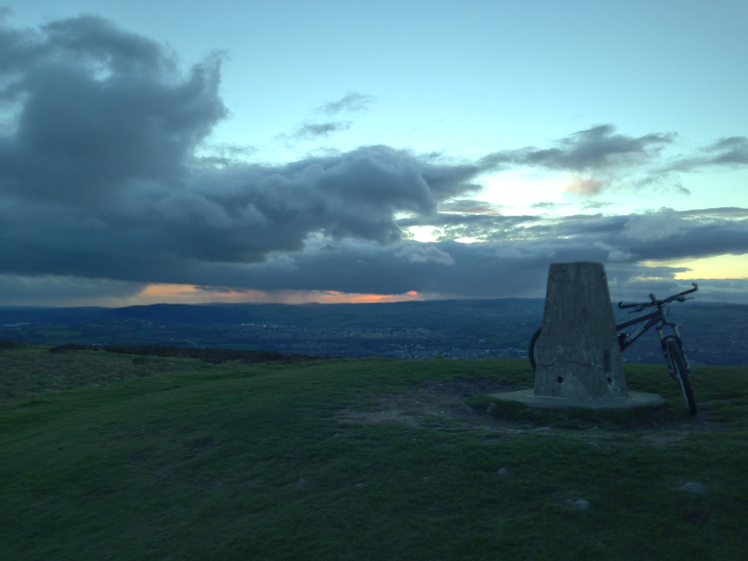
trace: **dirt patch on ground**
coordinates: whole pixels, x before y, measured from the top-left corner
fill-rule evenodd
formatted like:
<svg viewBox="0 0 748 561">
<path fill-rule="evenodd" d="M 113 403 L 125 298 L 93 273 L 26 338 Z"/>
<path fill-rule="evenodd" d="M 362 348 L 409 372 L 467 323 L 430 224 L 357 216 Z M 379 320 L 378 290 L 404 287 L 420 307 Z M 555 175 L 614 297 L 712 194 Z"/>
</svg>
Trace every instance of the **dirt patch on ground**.
<svg viewBox="0 0 748 561">
<path fill-rule="evenodd" d="M 490 413 L 491 405 L 485 410 L 475 410 L 464 401 L 476 396 L 486 396 L 494 393 L 521 390 L 526 388 L 482 380 L 461 379 L 444 382 L 429 381 L 401 393 L 361 396 L 363 401 L 370 403 L 369 407 L 353 406 L 338 411 L 340 419 L 359 424 L 376 424 L 390 422 L 401 423 L 414 428 L 432 429 L 458 432 L 479 430 L 494 434 L 487 436 L 487 440 L 499 439 L 508 434 L 576 434 L 583 438 L 591 437 L 588 432 L 581 433 L 578 429 L 550 426 L 526 420 L 506 420 Z M 646 436 L 653 444 L 665 445 L 684 440 L 691 432 L 724 432 L 728 427 L 711 419 L 708 412 L 701 411 L 696 417 L 688 420 L 669 420 L 667 415 L 659 415 L 652 422 L 637 426 L 637 430 L 645 430 L 650 433 Z M 600 439 L 614 436 L 609 432 L 600 431 Z"/>
<path fill-rule="evenodd" d="M 376 424 L 386 422 L 399 422 L 415 428 L 425 428 L 458 431 L 481 429 L 499 433 L 513 432 L 514 433 L 537 429 L 532 424 L 498 420 L 486 413 L 476 411 L 464 402 L 471 397 L 506 391 L 520 390 L 525 388 L 498 383 L 491 383 L 484 380 L 452 380 L 447 382 L 438 382 L 430 381 L 399 394 L 390 394 L 367 396 L 368 400 L 374 399 L 375 403 L 367 409 L 347 408 L 339 411 L 339 416 L 343 419 L 362 424 Z"/>
</svg>

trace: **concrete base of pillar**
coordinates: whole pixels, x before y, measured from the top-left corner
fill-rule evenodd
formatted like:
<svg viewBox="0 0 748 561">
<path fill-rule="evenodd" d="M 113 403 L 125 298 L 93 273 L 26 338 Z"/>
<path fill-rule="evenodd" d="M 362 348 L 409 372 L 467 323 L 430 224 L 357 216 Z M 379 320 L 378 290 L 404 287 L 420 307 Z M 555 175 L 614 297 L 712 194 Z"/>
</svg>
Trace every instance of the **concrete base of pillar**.
<svg viewBox="0 0 748 561">
<path fill-rule="evenodd" d="M 577 407 L 596 409 L 619 408 L 631 408 L 646 407 L 654 409 L 664 406 L 665 400 L 657 394 L 649 393 L 628 391 L 626 397 L 611 399 L 578 399 L 562 397 L 535 395 L 533 388 L 519 391 L 490 394 L 490 396 L 499 400 L 520 402 L 530 406 L 548 408 Z"/>
</svg>

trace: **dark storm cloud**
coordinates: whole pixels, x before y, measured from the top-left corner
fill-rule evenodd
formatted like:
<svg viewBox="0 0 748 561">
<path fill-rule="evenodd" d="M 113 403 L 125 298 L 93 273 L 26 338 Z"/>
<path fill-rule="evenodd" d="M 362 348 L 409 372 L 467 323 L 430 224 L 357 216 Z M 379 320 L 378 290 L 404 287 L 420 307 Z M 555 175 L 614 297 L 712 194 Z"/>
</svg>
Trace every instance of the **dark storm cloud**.
<svg viewBox="0 0 748 561">
<path fill-rule="evenodd" d="M 450 295 L 469 294 L 476 296 L 484 296 L 521 291 L 524 280 L 529 277 L 543 276 L 542 268 L 547 266 L 542 258 L 529 257 L 523 264 L 511 255 L 502 259 L 495 248 L 483 246 L 469 246 L 453 242 L 427 244 L 404 242 L 393 247 L 386 247 L 353 242 L 341 243 L 337 252 L 308 252 L 293 254 L 262 264 L 242 266 L 230 265 L 221 268 L 220 276 L 230 284 L 248 283 L 259 289 L 272 289 L 308 290 L 310 286 L 324 287 L 328 290 L 365 293 L 398 294 L 412 290 Z M 211 279 L 217 270 L 195 270 L 195 279 Z M 513 274 L 506 274 L 509 266 L 513 268 Z"/>
<path fill-rule="evenodd" d="M 327 290 L 396 294 L 414 291 L 445 296 L 502 297 L 542 297 L 549 264 L 557 262 L 592 261 L 605 263 L 614 297 L 637 299 L 653 291 L 668 293 L 688 288 L 690 282 L 674 280 L 673 275 L 684 269 L 673 267 L 641 267 L 640 261 L 748 252 L 748 221 L 728 221 L 706 224 L 686 219 L 683 214 L 665 210 L 657 213 L 616 217 L 577 216 L 536 227 L 507 221 L 498 235 L 497 223 L 492 226 L 497 242 L 466 244 L 447 241 L 428 243 L 404 241 L 392 246 L 381 246 L 360 242 L 342 241 L 333 252 L 321 244 L 311 244 L 306 250 L 273 258 L 266 262 L 248 265 L 220 265 L 214 268 L 199 267 L 191 271 L 192 282 L 210 285 L 220 279 L 233 286 L 249 286 L 260 289 Z M 748 301 L 748 297 L 727 289 L 725 284 L 719 291 L 715 288 L 710 299 L 719 301 L 719 295 L 734 301 Z M 470 228 L 473 220 L 500 220 L 501 217 L 471 216 L 464 228 Z M 536 238 L 526 233 L 534 228 L 542 235 Z M 704 281 L 711 287 L 720 283 Z"/>
<path fill-rule="evenodd" d="M 561 261 L 559 255 L 570 252 L 578 256 L 571 261 L 592 258 L 590 251 L 594 252 L 594 260 L 612 263 L 628 263 L 635 267 L 641 260 L 660 260 L 709 257 L 728 253 L 738 255 L 748 253 L 748 222 L 745 209 L 727 209 L 679 212 L 667 209 L 649 213 L 619 216 L 581 215 L 550 219 L 533 216 L 492 216 L 440 214 L 428 217 L 404 219 L 398 222 L 403 226 L 425 225 L 437 228 L 436 237 L 439 241 L 460 238 L 471 238 L 481 243 L 472 246 L 483 245 L 502 249 L 513 248 L 517 255 L 536 255 L 545 259 Z"/>
<path fill-rule="evenodd" d="M 600 217 L 591 220 L 580 217 L 571 217 L 554 227 L 557 234 L 568 240 L 584 240 L 609 253 L 601 260 L 634 263 L 644 260 L 667 260 L 689 258 L 701 258 L 727 254 L 739 255 L 748 253 L 748 219 L 735 219 L 731 209 L 712 209 L 708 220 L 704 220 L 700 213 L 674 211 L 670 209 L 664 209 L 657 212 L 611 217 Z"/>
<path fill-rule="evenodd" d="M 333 115 L 346 111 L 351 112 L 358 112 L 366 110 L 370 104 L 375 100 L 374 96 L 351 92 L 346 95 L 338 101 L 332 102 L 325 104 L 319 108 L 322 112 Z"/>
<path fill-rule="evenodd" d="M 658 243 L 650 243 L 652 239 L 638 240 L 634 238 L 632 243 L 628 245 L 630 251 L 644 259 L 664 260 L 691 257 L 707 257 L 725 254 L 742 255 L 748 253 L 748 224 L 743 221 L 736 223 L 712 223 L 683 228 L 676 234 L 655 240 Z"/>
<path fill-rule="evenodd" d="M 13 133 L 0 138 L 0 190 L 22 197 L 85 203 L 111 198 L 126 188 L 135 188 L 136 184 L 179 181 L 184 172 L 185 159 L 227 112 L 217 94 L 220 62 L 215 58 L 193 67 L 186 77 L 176 77 L 173 63 L 153 41 L 122 32 L 99 18 L 84 17 L 49 24 L 38 34 L 0 30 L 0 41 L 12 47 L 0 50 L 3 85 L 0 95 L 9 102 L 19 106 Z"/>
<path fill-rule="evenodd" d="M 460 190 L 459 182 L 445 182 L 445 169 L 432 163 L 425 164 L 412 155 L 384 147 L 366 147 L 336 157 L 314 158 L 275 168 L 245 165 L 218 170 L 208 168 L 182 177 L 177 189 L 168 184 L 140 184 L 119 195 L 110 205 L 73 204 L 67 198 L 23 201 L 18 196 L 0 199 L 4 243 L 0 249 L 0 267 L 9 272 L 29 274 L 76 274 L 135 280 L 180 281 L 180 272 L 195 262 L 261 262 L 269 253 L 300 250 L 309 236 L 322 234 L 332 239 L 354 238 L 385 244 L 396 243 L 403 235 L 393 215 L 400 210 L 427 215 L 435 211 L 438 199 Z"/>
<path fill-rule="evenodd" d="M 344 154 L 310 158 L 280 166 L 252 165 L 231 160 L 230 149 L 217 160 L 195 158 L 195 149 L 227 111 L 218 95 L 220 60 L 214 57 L 182 73 L 160 45 L 140 36 L 129 34 L 98 18 L 84 17 L 52 23 L 37 31 L 2 30 L 2 98 L 13 104 L 14 118 L 0 142 L 0 272 L 31 275 L 56 274 L 141 281 L 183 282 L 183 272 L 201 263 L 259 262 L 274 252 L 298 251 L 310 236 L 324 236 L 332 240 L 357 239 L 389 245 L 403 238 L 394 214 L 404 211 L 425 216 L 436 211 L 438 202 L 476 189 L 475 181 L 483 169 L 473 164 L 443 164 L 436 155 L 423 156 L 383 146 L 362 147 Z M 364 98 L 353 96 L 343 104 L 353 105 Z"/>
<path fill-rule="evenodd" d="M 558 141 L 556 147 L 543 149 L 531 147 L 515 150 L 504 150 L 487 155 L 480 160 L 480 164 L 490 168 L 517 167 L 532 167 L 576 172 L 605 170 L 633 164 L 639 164 L 647 161 L 658 155 L 665 147 L 672 143 L 674 134 L 650 134 L 639 137 L 632 137 L 614 133 L 615 129 L 612 125 L 602 125 L 590 129 L 577 132 Z"/>
<path fill-rule="evenodd" d="M 132 297 L 145 288 L 146 284 L 66 276 L 43 276 L 35 277 L 0 274 L 0 290 L 3 305 L 36 306 L 58 305 L 62 302 L 69 306 L 88 305 L 92 299 L 98 300 L 100 304 L 117 304 L 119 299 Z"/>
</svg>

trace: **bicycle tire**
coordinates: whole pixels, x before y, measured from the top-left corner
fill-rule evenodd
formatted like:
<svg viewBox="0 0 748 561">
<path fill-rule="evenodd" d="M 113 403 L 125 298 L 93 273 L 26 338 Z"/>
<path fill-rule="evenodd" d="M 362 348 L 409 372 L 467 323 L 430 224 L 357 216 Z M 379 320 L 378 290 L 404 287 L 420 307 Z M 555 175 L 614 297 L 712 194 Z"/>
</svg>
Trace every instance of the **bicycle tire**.
<svg viewBox="0 0 748 561">
<path fill-rule="evenodd" d="M 690 373 L 680 350 L 678 343 L 674 337 L 670 337 L 666 339 L 666 347 L 671 363 L 673 369 L 675 373 L 683 394 L 685 402 L 691 416 L 696 415 L 697 409 L 690 383 Z"/>
<path fill-rule="evenodd" d="M 533 371 L 536 371 L 537 367 L 537 363 L 535 354 L 535 350 L 536 344 L 541 334 L 541 328 L 538 328 L 531 338 L 528 349 L 528 357 Z"/>
</svg>

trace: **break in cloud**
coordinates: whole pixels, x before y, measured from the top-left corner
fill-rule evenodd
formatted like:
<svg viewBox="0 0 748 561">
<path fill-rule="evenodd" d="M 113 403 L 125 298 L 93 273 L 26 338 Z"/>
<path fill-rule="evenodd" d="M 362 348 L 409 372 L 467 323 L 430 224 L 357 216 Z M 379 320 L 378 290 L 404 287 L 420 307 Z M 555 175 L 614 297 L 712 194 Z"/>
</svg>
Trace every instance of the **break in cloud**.
<svg viewBox="0 0 748 561">
<path fill-rule="evenodd" d="M 53 22 L 37 30 L 0 29 L 0 291 L 7 297 L 34 292 L 69 298 L 74 294 L 133 295 L 151 282 L 253 290 L 328 290 L 359 293 L 400 294 L 412 291 L 428 294 L 481 297 L 540 296 L 550 261 L 596 260 L 611 264 L 612 289 L 624 292 L 642 276 L 639 260 L 748 253 L 748 223 L 742 209 L 715 209 L 688 214 L 671 211 L 631 216 L 581 216 L 552 219 L 535 216 L 502 216 L 500 207 L 473 200 L 483 174 L 517 166 L 594 175 L 653 161 L 674 135 L 623 136 L 607 125 L 575 133 L 546 149 L 501 150 L 476 161 L 452 162 L 436 154 L 421 154 L 385 146 L 365 146 L 345 153 L 319 156 L 277 166 L 246 163 L 247 153 L 235 146 L 198 158 L 206 136 L 228 113 L 219 95 L 221 58 L 212 56 L 184 72 L 160 45 L 93 16 Z M 714 165 L 741 165 L 741 139 L 724 139 L 687 160 L 710 157 Z M 364 109 L 372 98 L 351 94 L 322 108 L 328 114 Z M 408 228 L 429 227 L 437 233 L 433 244 L 409 240 Z M 342 120 L 309 127 L 310 139 L 340 130 Z M 476 241 L 470 245 L 453 241 L 465 237 Z"/>
</svg>

